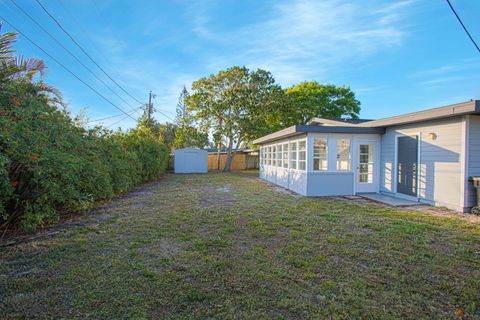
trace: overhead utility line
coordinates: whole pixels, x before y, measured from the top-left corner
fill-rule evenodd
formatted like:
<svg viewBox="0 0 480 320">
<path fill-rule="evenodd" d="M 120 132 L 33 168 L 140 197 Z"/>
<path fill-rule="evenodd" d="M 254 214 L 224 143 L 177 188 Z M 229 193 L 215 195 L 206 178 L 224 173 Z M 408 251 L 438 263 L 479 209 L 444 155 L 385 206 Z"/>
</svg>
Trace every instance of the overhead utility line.
<svg viewBox="0 0 480 320">
<path fill-rule="evenodd" d="M 0 19 L 4 20 L 8 24 L 17 32 L 27 39 L 31 43 L 49 57 L 55 62 L 59 65 L 65 70 L 90 89 L 100 97 L 108 103 L 119 110 L 126 115 L 136 121 L 136 119 L 131 116 L 127 113 L 121 108 L 112 102 L 107 98 L 90 85 L 83 80 L 76 74 L 68 68 L 61 62 L 46 51 L 29 37 L 21 31 L 10 22 L 6 19 L 0 15 Z"/>
</svg>

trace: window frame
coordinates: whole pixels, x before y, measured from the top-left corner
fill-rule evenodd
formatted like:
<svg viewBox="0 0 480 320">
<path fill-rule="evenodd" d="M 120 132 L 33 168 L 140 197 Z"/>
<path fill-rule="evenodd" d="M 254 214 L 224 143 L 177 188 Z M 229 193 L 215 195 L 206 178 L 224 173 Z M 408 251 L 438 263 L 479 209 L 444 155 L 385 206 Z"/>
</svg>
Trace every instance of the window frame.
<svg viewBox="0 0 480 320">
<path fill-rule="evenodd" d="M 277 161 L 276 166 L 278 167 L 282 167 L 283 165 L 282 161 L 283 159 L 283 154 L 282 149 L 283 151 L 283 144 L 277 144 L 276 149 L 276 155 Z"/>
<path fill-rule="evenodd" d="M 307 141 L 305 140 L 298 140 L 297 143 L 297 170 L 302 171 L 306 171 L 307 169 Z M 305 158 L 301 159 L 301 155 L 303 152 L 304 157 Z M 303 148 L 301 150 L 300 145 L 303 144 Z M 303 168 L 300 167 L 304 166 L 303 167 Z"/>
<path fill-rule="evenodd" d="M 275 168 L 276 164 L 276 145 L 272 145 L 272 166 L 274 166 Z"/>
<path fill-rule="evenodd" d="M 340 171 L 343 172 L 347 171 L 351 171 L 352 147 L 352 139 L 350 138 L 337 138 L 336 143 L 336 171 Z M 342 141 L 348 141 L 348 153 L 348 158 L 341 158 L 340 156 L 339 143 Z M 347 163 L 347 169 L 342 169 L 342 165 L 343 161 Z M 343 149 L 343 150 L 347 150 L 347 149 Z"/>
<path fill-rule="evenodd" d="M 329 164 L 329 141 L 328 137 L 314 137 L 313 142 L 313 152 L 312 156 L 313 162 L 313 171 L 320 171 L 320 172 L 329 170 L 328 166 Z M 322 155 L 322 149 L 319 149 L 318 155 L 315 150 L 316 148 L 316 141 L 322 141 L 324 144 L 325 148 L 323 158 Z M 314 161 L 318 160 L 318 162 L 319 166 L 317 168 Z"/>
<path fill-rule="evenodd" d="M 267 166 L 270 166 L 271 164 L 271 148 L 270 144 L 267 148 Z"/>
<path fill-rule="evenodd" d="M 298 156 L 297 141 L 290 141 L 289 144 L 289 169 L 296 170 L 297 170 L 297 158 Z M 296 148 L 292 148 L 293 145 Z"/>
<path fill-rule="evenodd" d="M 289 142 L 285 142 L 287 143 L 283 143 L 282 153 L 283 161 L 283 168 L 288 169 L 289 167 Z"/>
</svg>

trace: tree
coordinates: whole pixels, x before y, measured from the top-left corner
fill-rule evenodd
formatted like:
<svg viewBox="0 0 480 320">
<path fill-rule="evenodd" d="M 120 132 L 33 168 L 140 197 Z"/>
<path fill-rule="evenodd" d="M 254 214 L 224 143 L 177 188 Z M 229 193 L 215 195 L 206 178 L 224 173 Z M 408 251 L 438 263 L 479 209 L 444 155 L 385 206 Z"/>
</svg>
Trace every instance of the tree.
<svg viewBox="0 0 480 320">
<path fill-rule="evenodd" d="M 15 55 L 16 51 L 12 47 L 17 40 L 17 34 L 13 32 L 0 33 L 0 92 L 6 91 L 10 87 L 12 83 L 22 83 L 29 88 L 29 94 L 35 96 L 51 94 L 51 102 L 66 107 L 62 100 L 62 96 L 60 92 L 57 88 L 46 84 L 42 81 L 33 81 L 33 77 L 37 74 L 44 75 L 47 68 L 43 60 L 35 58 L 28 58 L 28 59 L 21 55 Z M 0 32 L 2 28 L 2 25 L 0 21 Z"/>
<path fill-rule="evenodd" d="M 34 75 L 38 73 L 42 74 L 46 71 L 46 66 L 42 59 L 32 58 L 27 59 L 22 56 L 14 56 L 15 50 L 12 49 L 12 45 L 16 42 L 16 38 L 17 34 L 12 32 L 8 32 L 6 33 L 0 34 L 0 83 L 4 83 L 7 79 L 18 78 L 26 78 L 31 81 Z M 0 32 L 2 28 L 2 26 L 0 22 Z"/>
<path fill-rule="evenodd" d="M 188 124 L 188 111 L 185 102 L 188 98 L 189 94 L 185 86 L 184 86 L 180 94 L 176 108 L 176 116 L 175 120 L 176 124 L 180 127 L 186 124 Z"/>
<path fill-rule="evenodd" d="M 348 86 L 337 86 L 330 84 L 324 85 L 314 81 L 306 81 L 286 89 L 285 92 L 285 102 L 284 107 L 280 115 L 280 122 L 283 127 L 299 124 L 304 124 L 314 117 L 334 118 L 349 117 L 356 119 L 360 111 L 360 102 L 356 99 L 354 94 Z"/>
<path fill-rule="evenodd" d="M 168 122 L 159 125 L 158 130 L 159 138 L 160 142 L 164 144 L 168 147 L 169 151 L 172 151 L 175 141 L 175 136 L 177 128 L 176 124 Z"/>
<path fill-rule="evenodd" d="M 180 94 L 176 109 L 176 117 L 175 122 L 176 128 L 174 134 L 174 145 L 176 148 L 193 147 L 197 147 L 202 148 L 208 144 L 208 130 L 198 130 L 193 124 L 193 120 L 192 116 L 187 107 L 186 102 L 189 96 L 189 94 L 185 86 L 184 86 Z"/>
<path fill-rule="evenodd" d="M 188 110 L 192 112 L 192 116 L 198 126 L 209 128 L 213 133 L 215 141 L 219 146 L 225 140 L 227 147 L 227 158 L 224 171 L 229 171 L 233 157 L 232 149 L 237 149 L 242 143 L 247 144 L 257 137 L 269 131 L 270 126 L 276 122 L 269 120 L 279 107 L 283 93 L 280 86 L 276 84 L 274 79 L 270 72 L 259 69 L 251 71 L 245 67 L 237 66 L 221 71 L 217 74 L 202 78 L 192 84 L 192 93 L 186 101 Z"/>
</svg>

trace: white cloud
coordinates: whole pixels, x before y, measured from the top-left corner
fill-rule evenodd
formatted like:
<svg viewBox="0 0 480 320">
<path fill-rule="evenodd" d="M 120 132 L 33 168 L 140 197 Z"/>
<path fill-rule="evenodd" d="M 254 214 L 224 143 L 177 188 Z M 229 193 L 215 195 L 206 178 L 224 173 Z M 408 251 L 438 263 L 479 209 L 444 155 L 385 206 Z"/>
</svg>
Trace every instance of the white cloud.
<svg viewBox="0 0 480 320">
<path fill-rule="evenodd" d="M 455 61 L 451 63 L 428 69 L 418 71 L 411 76 L 412 79 L 418 83 L 418 85 L 428 88 L 439 87 L 450 87 L 453 85 L 465 84 L 478 78 L 478 75 L 480 71 L 479 63 L 480 59 L 476 58 L 474 59 L 470 59 L 459 61 Z"/>
<path fill-rule="evenodd" d="M 218 8 L 225 5 L 224 2 L 212 0 L 185 3 L 185 20 L 177 23 L 188 23 L 191 33 L 185 39 L 184 34 L 179 35 L 183 40 L 168 44 L 176 46 L 175 51 L 182 49 L 192 59 L 188 68 L 175 59 L 167 61 L 154 51 L 158 49 L 145 43 L 145 47 L 132 47 L 124 42 L 114 33 L 111 38 L 102 37 L 103 41 L 96 41 L 108 54 L 113 66 L 118 66 L 116 72 L 120 73 L 120 79 L 128 79 L 127 85 L 136 95 L 146 99 L 148 93 L 147 89 L 152 89 L 157 95 L 155 105 L 173 118 L 178 97 L 184 84 L 189 87 L 191 83 L 201 77 L 235 65 L 244 65 L 250 68 L 261 68 L 271 71 L 279 83 L 286 86 L 305 80 L 315 79 L 326 82 L 333 82 L 335 73 L 346 64 L 364 61 L 365 59 L 400 45 L 408 35 L 404 22 L 409 13 L 409 8 L 417 2 L 412 0 L 399 1 L 386 5 L 378 0 L 353 1 L 325 0 L 320 1 L 306 0 L 295 0 L 269 3 L 269 5 L 256 8 L 253 17 L 243 24 L 236 23 L 226 26 L 225 18 Z M 166 121 L 165 117 L 158 115 L 159 120 Z M 169 34 L 169 39 L 175 38 Z M 154 23 L 150 28 L 155 29 Z"/>
<path fill-rule="evenodd" d="M 203 24 L 199 35 L 208 34 L 209 39 L 216 38 L 222 46 L 227 41 L 229 47 L 234 48 L 228 55 L 221 54 L 210 56 L 208 66 L 214 70 L 238 64 L 243 64 L 253 67 L 263 67 L 271 71 L 282 84 L 288 84 L 306 79 L 323 77 L 338 64 L 351 60 L 361 59 L 391 47 L 401 44 L 406 34 L 399 22 L 405 14 L 405 10 L 416 1 L 402 1 L 382 7 L 375 2 L 369 1 L 348 3 L 334 0 L 323 1 L 298 0 L 274 4 L 264 21 L 245 26 L 237 30 L 229 31 L 216 30 Z M 202 22 L 209 21 L 202 11 Z"/>
</svg>

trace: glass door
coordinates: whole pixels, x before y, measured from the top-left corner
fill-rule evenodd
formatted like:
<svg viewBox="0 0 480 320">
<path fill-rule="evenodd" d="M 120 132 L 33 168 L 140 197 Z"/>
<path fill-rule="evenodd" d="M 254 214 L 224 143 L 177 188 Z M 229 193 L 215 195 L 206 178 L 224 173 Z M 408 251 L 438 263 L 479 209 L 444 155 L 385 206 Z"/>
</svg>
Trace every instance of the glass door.
<svg viewBox="0 0 480 320">
<path fill-rule="evenodd" d="M 374 154 L 374 144 L 359 144 L 359 166 L 358 183 L 373 183 L 373 176 Z"/>
<path fill-rule="evenodd" d="M 357 145 L 357 161 L 356 188 L 356 193 L 367 192 L 377 192 L 377 179 L 375 170 L 376 168 L 376 148 L 377 144 L 373 141 L 359 141 Z"/>
</svg>

